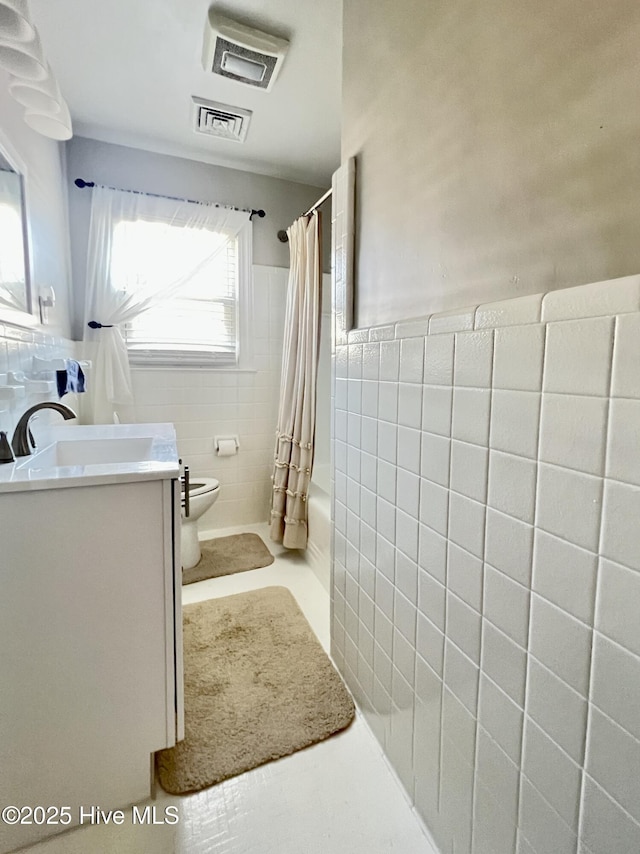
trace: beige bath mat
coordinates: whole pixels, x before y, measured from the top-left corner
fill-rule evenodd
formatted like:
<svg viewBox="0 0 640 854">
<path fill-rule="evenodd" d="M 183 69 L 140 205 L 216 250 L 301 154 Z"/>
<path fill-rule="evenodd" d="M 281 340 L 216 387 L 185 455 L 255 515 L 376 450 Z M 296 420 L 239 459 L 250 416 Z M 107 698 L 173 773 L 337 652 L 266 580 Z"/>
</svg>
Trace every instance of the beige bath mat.
<svg viewBox="0 0 640 854">
<path fill-rule="evenodd" d="M 196 566 L 187 570 L 183 570 L 182 580 L 183 586 L 209 578 L 222 576 L 264 567 L 274 563 L 274 557 L 258 534 L 250 533 L 244 533 L 201 542 L 202 558 Z"/>
<path fill-rule="evenodd" d="M 169 793 L 182 794 L 199 790 L 320 741 L 347 727 L 354 717 L 354 703 L 290 592 L 284 587 L 268 587 L 259 590 L 187 605 L 184 609 L 185 739 L 175 747 L 156 753 L 156 767 L 161 785 Z"/>
</svg>

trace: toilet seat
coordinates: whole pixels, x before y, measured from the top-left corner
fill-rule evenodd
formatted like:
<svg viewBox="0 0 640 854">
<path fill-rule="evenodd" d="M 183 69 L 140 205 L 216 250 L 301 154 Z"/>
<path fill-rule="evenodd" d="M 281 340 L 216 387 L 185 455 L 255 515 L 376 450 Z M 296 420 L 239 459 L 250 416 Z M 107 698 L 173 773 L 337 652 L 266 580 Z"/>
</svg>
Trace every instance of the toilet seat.
<svg viewBox="0 0 640 854">
<path fill-rule="evenodd" d="M 189 494 L 191 499 L 192 498 L 219 490 L 220 485 L 219 480 L 212 478 L 207 478 L 199 477 L 190 483 Z"/>
</svg>

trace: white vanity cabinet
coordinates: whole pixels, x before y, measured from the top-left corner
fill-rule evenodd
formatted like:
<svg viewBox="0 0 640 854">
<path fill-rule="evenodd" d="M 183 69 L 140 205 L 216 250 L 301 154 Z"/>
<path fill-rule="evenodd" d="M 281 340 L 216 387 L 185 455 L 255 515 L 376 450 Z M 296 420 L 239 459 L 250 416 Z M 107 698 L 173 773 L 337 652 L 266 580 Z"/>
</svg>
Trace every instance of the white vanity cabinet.
<svg viewBox="0 0 640 854">
<path fill-rule="evenodd" d="M 177 472 L 171 476 L 116 478 L 60 481 L 59 487 L 0 492 L 0 784 L 0 805 L 70 807 L 74 825 L 78 823 L 79 807 L 97 805 L 108 811 L 144 800 L 151 794 L 153 752 L 172 745 L 183 736 L 182 705 L 182 634 L 179 549 L 180 495 Z M 62 830 L 64 826 L 8 826 L 0 822 L 0 853 Z"/>
</svg>

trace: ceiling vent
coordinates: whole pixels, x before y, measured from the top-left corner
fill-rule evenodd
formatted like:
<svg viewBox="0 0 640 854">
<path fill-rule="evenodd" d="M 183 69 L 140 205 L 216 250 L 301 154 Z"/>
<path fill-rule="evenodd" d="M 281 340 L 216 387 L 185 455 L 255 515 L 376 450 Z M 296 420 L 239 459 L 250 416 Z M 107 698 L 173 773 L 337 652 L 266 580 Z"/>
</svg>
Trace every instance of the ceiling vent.
<svg viewBox="0 0 640 854">
<path fill-rule="evenodd" d="M 193 96 L 193 100 L 195 108 L 195 131 L 201 133 L 231 141 L 244 142 L 247 134 L 252 112 L 225 104 L 210 101 Z"/>
<path fill-rule="evenodd" d="M 205 70 L 268 92 L 274 84 L 289 46 L 288 41 L 239 23 L 217 13 L 214 9 L 210 9 L 205 30 L 203 56 L 203 65 Z"/>
</svg>

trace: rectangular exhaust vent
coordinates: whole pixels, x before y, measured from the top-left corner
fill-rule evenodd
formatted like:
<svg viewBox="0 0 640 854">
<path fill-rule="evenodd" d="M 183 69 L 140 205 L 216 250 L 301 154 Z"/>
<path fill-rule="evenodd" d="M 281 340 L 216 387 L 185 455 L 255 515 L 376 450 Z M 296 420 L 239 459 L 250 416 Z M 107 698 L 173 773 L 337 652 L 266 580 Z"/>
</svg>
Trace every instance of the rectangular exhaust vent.
<svg viewBox="0 0 640 854">
<path fill-rule="evenodd" d="M 214 9 L 209 9 L 204 38 L 203 63 L 205 70 L 268 92 L 272 87 L 280 70 L 289 45 L 288 41 L 239 23 L 217 13 Z"/>
<path fill-rule="evenodd" d="M 195 131 L 201 133 L 227 140 L 239 142 L 244 142 L 247 134 L 252 112 L 247 110 L 220 103 L 210 101 L 193 96 L 192 98 L 195 108 Z"/>
</svg>

